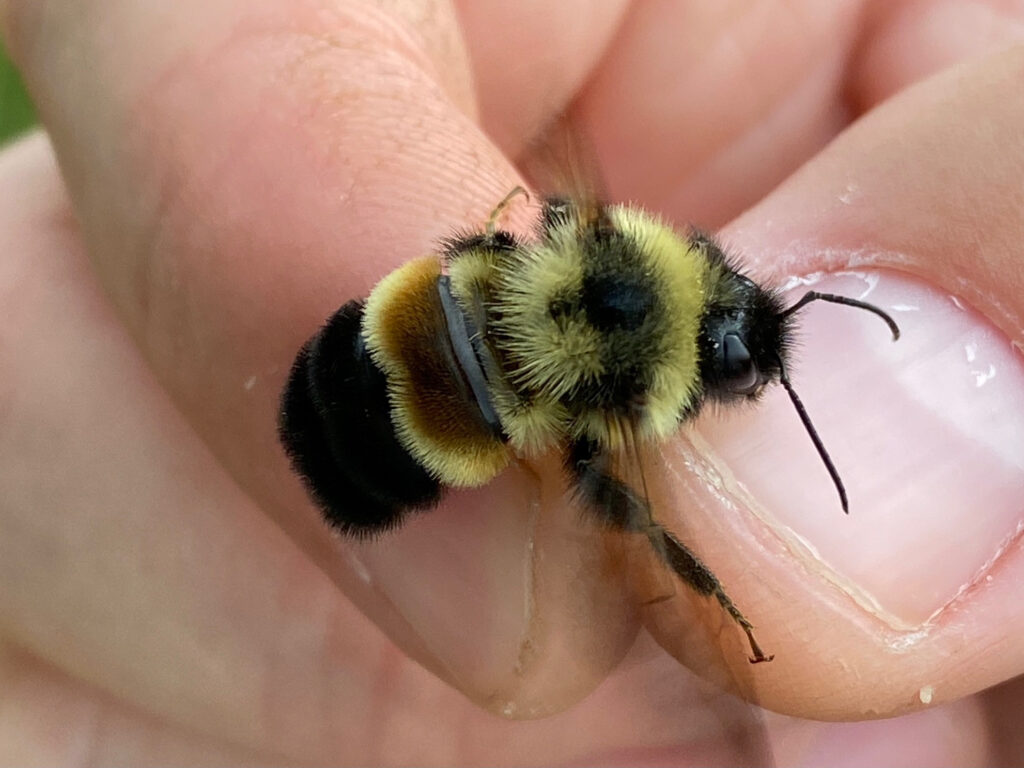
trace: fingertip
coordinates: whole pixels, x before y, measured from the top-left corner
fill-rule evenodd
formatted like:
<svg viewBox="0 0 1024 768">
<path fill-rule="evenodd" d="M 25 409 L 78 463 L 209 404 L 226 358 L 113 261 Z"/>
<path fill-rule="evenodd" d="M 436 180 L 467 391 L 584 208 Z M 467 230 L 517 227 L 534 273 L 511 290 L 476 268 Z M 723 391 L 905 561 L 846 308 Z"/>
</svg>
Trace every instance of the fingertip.
<svg viewBox="0 0 1024 768">
<path fill-rule="evenodd" d="M 696 536 L 711 537 L 713 551 L 731 537 L 734 562 L 712 561 L 731 596 L 759 627 L 760 640 L 778 654 L 776 662 L 761 681 L 759 703 L 803 716 L 846 719 L 870 707 L 886 713 L 921 707 L 913 692 L 932 685 L 949 700 L 998 681 L 991 669 L 997 664 L 1005 675 L 1016 674 L 1024 660 L 1019 653 L 990 658 L 987 650 L 954 672 L 945 662 L 946 653 L 965 644 L 984 649 L 1013 635 L 1024 621 L 1024 606 L 1010 596 L 994 613 L 991 601 L 978 599 L 991 587 L 1006 590 L 1020 559 L 1013 555 L 1019 531 L 1024 423 L 1024 366 L 1008 340 L 975 312 L 933 287 L 893 273 L 856 273 L 815 279 L 827 291 L 863 296 L 900 315 L 905 337 L 900 345 L 879 345 L 869 319 L 816 306 L 806 310 L 798 373 L 802 392 L 849 491 L 855 513 L 843 518 L 832 513 L 830 482 L 783 396 L 770 397 L 757 409 L 699 423 L 698 455 L 684 460 L 690 466 L 708 462 L 703 481 L 713 483 L 709 504 L 717 519 L 712 527 L 704 513 L 686 512 Z M 864 674 L 885 681 L 865 689 L 854 682 Z M 790 689 L 777 688 L 776 669 L 786 669 Z M 734 516 L 754 515 L 746 524 Z"/>
<path fill-rule="evenodd" d="M 392 636 L 404 648 L 421 648 L 427 655 L 418 659 L 480 706 L 508 719 L 533 719 L 560 712 L 594 690 L 629 650 L 639 624 L 625 583 L 617 580 L 602 541 L 604 532 L 581 525 L 572 506 L 565 503 L 564 486 L 554 466 L 538 475 L 517 465 L 483 488 L 450 493 L 439 508 L 417 516 L 385 539 L 363 545 L 346 545 L 372 589 L 401 617 L 402 624 Z"/>
</svg>

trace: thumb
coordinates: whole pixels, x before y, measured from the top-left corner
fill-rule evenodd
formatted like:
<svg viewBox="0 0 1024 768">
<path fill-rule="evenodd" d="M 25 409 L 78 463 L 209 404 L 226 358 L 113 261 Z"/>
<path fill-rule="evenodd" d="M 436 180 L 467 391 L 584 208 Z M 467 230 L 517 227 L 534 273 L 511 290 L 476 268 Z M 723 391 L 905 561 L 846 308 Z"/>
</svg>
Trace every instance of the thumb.
<svg viewBox="0 0 1024 768">
<path fill-rule="evenodd" d="M 1018 96 L 1024 70 L 1024 49 L 1018 48 L 938 76 L 900 95 L 860 121 L 779 190 L 727 230 L 725 238 L 751 257 L 758 276 L 812 275 L 789 283 L 794 301 L 810 286 L 876 303 L 897 318 L 904 336 L 894 345 L 884 325 L 866 312 L 817 303 L 800 312 L 800 345 L 791 377 L 850 492 L 850 515 L 844 517 L 828 475 L 783 391 L 773 391 L 759 410 L 703 420 L 679 461 L 702 462 L 728 494 L 762 518 L 757 573 L 746 575 L 762 602 L 755 619 L 762 644 L 778 652 L 775 663 L 759 673 L 762 704 L 815 719 L 878 716 L 964 696 L 1024 672 L 1024 650 L 1016 639 L 1024 628 L 1024 561 L 1019 544 L 1024 468 L 1024 372 L 1019 355 L 1024 325 L 1024 276 L 1019 253 L 1024 234 L 1024 135 L 1024 104 Z"/>
</svg>

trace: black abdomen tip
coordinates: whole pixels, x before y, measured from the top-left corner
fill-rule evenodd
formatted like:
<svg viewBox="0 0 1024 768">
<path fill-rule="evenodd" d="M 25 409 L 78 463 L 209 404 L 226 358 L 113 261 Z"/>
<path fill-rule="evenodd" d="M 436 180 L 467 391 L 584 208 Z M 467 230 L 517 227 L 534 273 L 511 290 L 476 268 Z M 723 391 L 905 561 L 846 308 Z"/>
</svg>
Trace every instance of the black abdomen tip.
<svg viewBox="0 0 1024 768">
<path fill-rule="evenodd" d="M 362 302 L 351 302 L 342 307 L 298 354 L 282 398 L 279 425 L 280 440 L 312 497 L 322 509 L 327 522 L 345 535 L 368 536 L 397 526 L 408 511 L 435 505 L 441 497 L 442 487 L 399 443 L 391 420 L 386 378 L 373 362 L 361 338 Z"/>
</svg>

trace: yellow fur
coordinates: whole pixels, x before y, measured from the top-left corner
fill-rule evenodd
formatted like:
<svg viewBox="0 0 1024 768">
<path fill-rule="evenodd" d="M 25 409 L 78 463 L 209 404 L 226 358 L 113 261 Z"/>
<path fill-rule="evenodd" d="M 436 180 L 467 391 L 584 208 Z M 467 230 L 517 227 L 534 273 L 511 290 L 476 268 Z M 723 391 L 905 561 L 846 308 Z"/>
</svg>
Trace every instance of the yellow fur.
<svg viewBox="0 0 1024 768">
<path fill-rule="evenodd" d="M 581 246 L 582 223 L 572 217 L 547 231 L 546 238 L 513 251 L 480 247 L 463 250 L 447 265 L 453 293 L 465 313 L 479 325 L 496 356 L 496 368 L 486 371 L 492 401 L 508 440 L 508 447 L 483 430 L 467 409 L 477 406 L 454 397 L 462 384 L 443 371 L 423 381 L 423 366 L 433 364 L 422 356 L 423 349 L 447 332 L 437 301 L 438 260 L 429 257 L 410 262 L 383 279 L 367 299 L 363 332 L 375 361 L 387 375 L 393 419 L 399 439 L 411 455 L 447 486 L 473 486 L 485 483 L 508 464 L 510 448 L 521 455 L 541 452 L 564 440 L 588 437 L 613 450 L 625 449 L 622 425 L 599 407 L 572 401 L 581 387 L 605 374 L 601 356 L 602 334 L 577 313 L 556 317 L 551 308 L 562 296 L 578 300 L 582 290 L 587 255 Z M 613 226 L 633 242 L 640 260 L 620 265 L 623 270 L 640 269 L 653 287 L 662 310 L 657 328 L 658 357 L 643 361 L 650 367 L 650 383 L 632 424 L 641 439 L 663 439 L 677 430 L 680 417 L 699 393 L 698 335 L 706 301 L 710 265 L 701 250 L 656 218 L 635 207 L 615 206 L 606 209 Z M 443 388 L 447 386 L 454 395 L 445 399 Z M 571 416 L 567 403 L 577 411 Z"/>
<path fill-rule="evenodd" d="M 658 275 L 657 284 L 665 289 L 666 303 L 672 309 L 664 332 L 672 350 L 664 364 L 656 370 L 654 385 L 650 390 L 641 432 L 642 436 L 663 439 L 677 430 L 679 415 L 692 401 L 699 389 L 699 363 L 697 341 L 706 302 L 708 263 L 702 252 L 658 219 L 635 207 L 615 206 L 610 209 L 611 218 L 620 229 L 628 233 L 638 242 L 650 268 Z"/>
<path fill-rule="evenodd" d="M 534 393 L 528 406 L 499 397 L 499 413 L 516 449 L 542 450 L 566 436 L 574 438 L 587 436 L 612 449 L 622 449 L 621 437 L 604 412 L 594 407 L 572 422 L 559 401 L 570 397 L 585 381 L 598 379 L 604 372 L 600 356 L 601 333 L 579 318 L 564 318 L 559 322 L 552 317 L 551 302 L 562 295 L 578 295 L 582 287 L 585 254 L 580 245 L 581 223 L 572 218 L 549 231 L 547 241 L 529 246 L 516 260 L 495 265 L 494 291 L 501 318 L 494 329 L 507 335 L 507 347 L 516 364 L 509 376 L 514 390 Z M 642 268 L 652 277 L 667 312 L 661 332 L 666 348 L 662 361 L 654 368 L 652 385 L 636 425 L 641 438 L 663 439 L 677 430 L 680 414 L 691 404 L 699 389 L 697 337 L 705 304 L 705 286 L 708 264 L 702 253 L 661 221 L 634 207 L 616 206 L 607 209 L 615 227 L 636 242 L 643 261 Z"/>
<path fill-rule="evenodd" d="M 502 370 L 488 371 L 489 389 L 493 404 L 513 449 L 520 454 L 530 454 L 546 450 L 563 430 L 566 416 L 564 408 L 551 398 L 525 404 L 518 396 Z M 518 259 L 512 264 L 503 264 L 503 255 L 495 250 L 479 247 L 463 251 L 449 264 L 448 271 L 452 284 L 452 292 L 466 313 L 474 317 L 479 327 L 484 328 L 487 319 L 476 316 L 476 303 L 494 306 L 494 293 L 503 289 L 498 278 L 503 269 L 516 268 L 521 263 Z M 486 333 L 494 332 L 497 328 L 487 328 Z"/>
<path fill-rule="evenodd" d="M 489 285 L 492 278 L 497 259 L 496 252 L 481 247 L 461 252 L 458 258 L 448 264 L 448 273 L 451 279 L 453 296 L 459 297 L 465 311 L 470 311 L 469 297 L 476 295 L 486 296 L 489 291 Z"/>
<path fill-rule="evenodd" d="M 368 297 L 364 311 L 363 334 L 374 362 L 386 373 L 392 418 L 400 442 L 416 460 L 445 485 L 463 487 L 484 485 L 508 465 L 510 457 L 507 448 L 487 430 L 482 428 L 471 410 L 477 406 L 461 397 L 459 384 L 445 365 L 436 345 L 447 344 L 447 332 L 436 288 L 441 266 L 436 258 L 426 257 L 409 262 L 382 279 Z"/>
<path fill-rule="evenodd" d="M 582 323 L 569 322 L 567 328 L 558 328 L 549 311 L 550 300 L 561 293 L 578 293 L 582 288 L 584 255 L 573 227 L 565 226 L 551 232 L 551 241 L 531 247 L 523 259 L 499 275 L 497 288 L 503 315 L 497 329 L 506 331 L 512 339 L 509 348 L 522 363 L 514 375 L 514 384 L 542 391 L 556 400 L 574 389 L 581 380 L 601 374 L 599 351 L 600 336 L 597 331 Z"/>
</svg>

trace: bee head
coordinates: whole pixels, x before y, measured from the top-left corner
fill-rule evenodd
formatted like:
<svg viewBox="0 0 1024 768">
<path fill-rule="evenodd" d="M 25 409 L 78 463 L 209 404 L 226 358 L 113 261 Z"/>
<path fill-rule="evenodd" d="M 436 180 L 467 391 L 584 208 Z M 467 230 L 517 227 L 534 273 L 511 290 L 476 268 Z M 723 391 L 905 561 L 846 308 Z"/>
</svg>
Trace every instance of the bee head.
<svg viewBox="0 0 1024 768">
<path fill-rule="evenodd" d="M 703 319 L 700 338 L 700 353 L 701 376 L 706 397 L 726 403 L 758 398 L 768 383 L 779 380 L 789 348 L 792 322 L 777 295 L 760 287 L 744 276 L 735 273 L 729 282 L 728 292 L 710 304 Z"/>
</svg>

